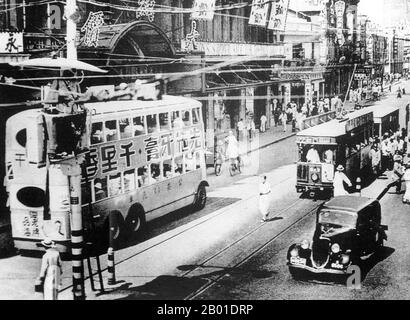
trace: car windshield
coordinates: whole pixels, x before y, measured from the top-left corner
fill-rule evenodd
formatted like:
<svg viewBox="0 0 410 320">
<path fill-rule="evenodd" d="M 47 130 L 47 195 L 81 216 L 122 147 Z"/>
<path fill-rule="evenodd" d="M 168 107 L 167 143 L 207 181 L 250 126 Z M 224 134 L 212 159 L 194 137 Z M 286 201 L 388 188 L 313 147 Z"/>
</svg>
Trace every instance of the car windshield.
<svg viewBox="0 0 410 320">
<path fill-rule="evenodd" d="M 330 224 L 343 227 L 355 227 L 357 218 L 356 214 L 352 213 L 336 211 L 323 211 L 319 213 L 319 223 L 322 224 Z"/>
</svg>

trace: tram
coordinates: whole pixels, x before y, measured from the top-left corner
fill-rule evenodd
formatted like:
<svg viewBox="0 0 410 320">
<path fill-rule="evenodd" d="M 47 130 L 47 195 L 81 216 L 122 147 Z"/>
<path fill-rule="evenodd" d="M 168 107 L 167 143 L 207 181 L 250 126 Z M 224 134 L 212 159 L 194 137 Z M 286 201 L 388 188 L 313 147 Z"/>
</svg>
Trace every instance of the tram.
<svg viewBox="0 0 410 320">
<path fill-rule="evenodd" d="M 383 106 L 379 105 L 377 106 L 368 107 L 368 111 L 369 110 L 373 111 L 374 123 L 374 136 L 382 137 L 385 133 L 390 131 L 395 132 L 399 129 L 400 125 L 399 124 L 399 107 L 389 106 Z"/>
<path fill-rule="evenodd" d="M 313 198 L 319 193 L 333 194 L 333 181 L 335 169 L 339 165 L 343 165 L 346 170 L 346 174 L 353 183 L 357 177 L 361 177 L 367 173 L 370 168 L 370 158 L 369 156 L 374 129 L 374 119 L 373 110 L 366 108 L 348 114 L 340 119 L 334 119 L 330 121 L 304 130 L 298 133 L 296 137 L 296 142 L 298 146 L 297 176 L 296 191 L 300 193 L 305 193 Z"/>
</svg>

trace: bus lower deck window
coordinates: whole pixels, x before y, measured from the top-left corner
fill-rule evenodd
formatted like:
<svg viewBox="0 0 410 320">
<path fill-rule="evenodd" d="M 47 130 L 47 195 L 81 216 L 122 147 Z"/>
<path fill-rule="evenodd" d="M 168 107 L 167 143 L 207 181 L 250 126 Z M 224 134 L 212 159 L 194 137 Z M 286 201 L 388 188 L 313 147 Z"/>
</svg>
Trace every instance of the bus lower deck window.
<svg viewBox="0 0 410 320">
<path fill-rule="evenodd" d="M 148 134 L 149 133 L 153 133 L 158 131 L 157 123 L 156 114 L 152 115 L 147 115 L 146 119 L 147 123 Z"/>
<path fill-rule="evenodd" d="M 134 117 L 133 120 L 134 134 L 135 136 L 144 135 L 146 134 L 145 129 L 145 127 L 144 116 L 137 116 L 139 117 Z"/>
<path fill-rule="evenodd" d="M 104 142 L 103 129 L 102 121 L 97 123 L 93 123 L 92 126 L 91 140 L 91 144 L 96 144 Z"/>
<path fill-rule="evenodd" d="M 196 155 L 196 169 L 199 169 L 201 166 L 201 156 L 200 152 L 197 152 Z"/>
<path fill-rule="evenodd" d="M 176 129 L 180 129 L 184 127 L 184 123 L 182 119 L 180 113 L 182 112 L 178 111 L 174 111 L 173 113 L 172 111 L 172 115 L 171 119 L 172 123 L 172 128 Z"/>
<path fill-rule="evenodd" d="M 130 138 L 132 135 L 132 130 L 130 120 L 127 118 L 123 118 L 125 119 L 120 119 L 119 123 L 120 131 L 120 138 L 123 139 Z"/>
<path fill-rule="evenodd" d="M 163 174 L 163 178 L 165 179 L 173 177 L 172 167 L 172 163 L 171 159 L 167 160 L 164 160 L 163 165 L 163 171 L 162 169 Z"/>
<path fill-rule="evenodd" d="M 135 170 L 129 170 L 124 172 L 124 192 L 128 192 L 136 189 Z"/>
<path fill-rule="evenodd" d="M 107 198 L 107 179 L 106 177 L 104 178 L 96 178 L 94 181 L 94 187 L 95 197 L 95 201 L 98 201 Z"/>
<path fill-rule="evenodd" d="M 148 176 L 148 168 L 145 166 L 137 169 L 137 175 L 138 183 L 138 187 L 141 187 L 146 184 L 145 182 Z"/>
<path fill-rule="evenodd" d="M 121 175 L 119 172 L 118 174 L 112 175 L 109 176 L 109 195 L 111 196 L 115 196 L 121 193 Z"/>
<path fill-rule="evenodd" d="M 116 120 L 110 120 L 105 122 L 105 126 L 106 140 L 109 141 L 113 141 L 118 139 L 117 129 L 117 125 Z"/>
<path fill-rule="evenodd" d="M 81 186 L 81 199 L 82 205 L 87 204 L 91 202 L 91 183 L 83 183 Z"/>
<path fill-rule="evenodd" d="M 156 180 L 156 181 L 160 179 L 161 172 L 160 169 L 160 165 L 156 163 L 152 163 L 151 166 L 151 177 Z"/>
<path fill-rule="evenodd" d="M 183 157 L 181 156 L 176 156 L 174 160 L 174 174 L 177 175 L 183 174 Z"/>
<path fill-rule="evenodd" d="M 189 153 L 185 155 L 185 166 L 186 172 L 195 170 L 196 169 L 195 158 L 193 154 L 191 153 Z"/>
</svg>

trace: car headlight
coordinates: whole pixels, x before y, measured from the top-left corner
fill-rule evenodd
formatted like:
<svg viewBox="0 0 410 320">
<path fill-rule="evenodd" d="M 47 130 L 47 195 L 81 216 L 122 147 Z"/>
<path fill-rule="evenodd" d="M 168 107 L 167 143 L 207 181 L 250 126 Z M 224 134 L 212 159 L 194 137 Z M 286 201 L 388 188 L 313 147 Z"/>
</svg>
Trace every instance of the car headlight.
<svg viewBox="0 0 410 320">
<path fill-rule="evenodd" d="M 336 243 L 334 243 L 331 247 L 331 251 L 336 254 L 337 253 L 341 252 L 340 251 L 340 246 Z"/>
<path fill-rule="evenodd" d="M 350 260 L 350 256 L 348 255 L 343 254 L 342 257 L 342 264 L 347 264 Z"/>
<path fill-rule="evenodd" d="M 317 182 L 319 180 L 319 176 L 315 173 L 314 172 L 311 176 L 311 178 L 313 182 Z"/>
<path fill-rule="evenodd" d="M 303 240 L 301 243 L 301 248 L 305 250 L 309 248 L 309 241 L 307 240 Z"/>
<path fill-rule="evenodd" d="M 291 250 L 290 255 L 293 257 L 297 257 L 298 255 L 299 254 L 297 249 L 295 248 Z"/>
</svg>

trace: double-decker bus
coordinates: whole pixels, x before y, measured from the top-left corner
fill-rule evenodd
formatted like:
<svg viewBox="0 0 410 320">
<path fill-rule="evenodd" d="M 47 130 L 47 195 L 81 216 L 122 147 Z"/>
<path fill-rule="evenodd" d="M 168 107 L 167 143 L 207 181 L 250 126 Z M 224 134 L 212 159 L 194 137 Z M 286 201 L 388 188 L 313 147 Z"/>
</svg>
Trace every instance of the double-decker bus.
<svg viewBox="0 0 410 320">
<path fill-rule="evenodd" d="M 335 169 L 339 165 L 343 165 L 346 170 L 346 174 L 354 183 L 357 177 L 361 177 L 365 175 L 366 171 L 370 169 L 370 160 L 369 155 L 371 147 L 374 128 L 373 114 L 373 110 L 365 108 L 348 114 L 341 119 L 334 119 L 330 121 L 304 130 L 298 133 L 296 137 L 296 142 L 298 146 L 297 177 L 296 190 L 301 193 L 307 193 L 310 197 L 314 197 L 319 193 L 333 193 L 333 181 Z M 308 152 L 311 152 L 316 156 L 309 159 Z"/>
<path fill-rule="evenodd" d="M 82 166 L 81 200 L 85 241 L 108 243 L 108 233 L 117 246 L 128 243 L 142 232 L 148 221 L 191 204 L 194 209 L 201 209 L 205 206 L 207 181 L 204 153 L 204 129 L 200 102 L 190 98 L 164 95 L 161 100 L 146 101 L 138 100 L 119 100 L 85 103 L 86 115 L 86 128 L 84 138 L 89 149 Z M 64 175 L 60 164 L 44 161 L 45 138 L 51 131 L 45 122 L 50 118 L 58 118 L 60 124 L 74 116 L 61 114 L 44 116 L 43 109 L 33 109 L 21 112 L 8 119 L 6 127 L 6 185 L 9 196 L 12 231 L 15 247 L 22 250 L 37 250 L 37 243 L 47 236 L 54 240 L 62 252 L 69 251 L 70 239 L 70 206 L 68 177 Z"/>
</svg>

